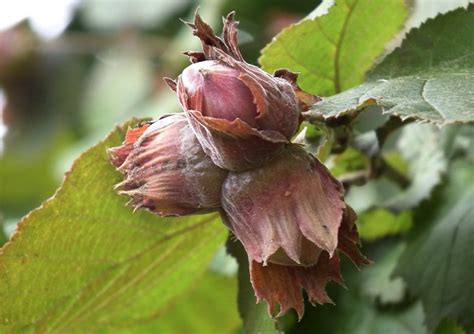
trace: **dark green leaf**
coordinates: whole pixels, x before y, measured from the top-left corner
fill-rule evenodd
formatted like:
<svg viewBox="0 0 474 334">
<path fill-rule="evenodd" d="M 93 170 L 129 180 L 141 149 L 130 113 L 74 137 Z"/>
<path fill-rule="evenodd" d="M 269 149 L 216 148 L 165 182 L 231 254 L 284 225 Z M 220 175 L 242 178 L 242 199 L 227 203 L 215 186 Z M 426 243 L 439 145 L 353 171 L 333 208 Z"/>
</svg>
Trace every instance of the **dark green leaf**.
<svg viewBox="0 0 474 334">
<path fill-rule="evenodd" d="M 314 308 L 309 308 L 307 314 L 291 333 L 297 334 L 302 333 L 363 334 L 371 333 L 376 334 L 382 333 L 387 334 L 425 334 L 426 330 L 423 325 L 423 312 L 421 303 L 391 306 L 381 306 L 376 301 L 373 295 L 369 295 L 364 281 L 368 277 L 359 272 L 351 274 L 345 273 L 344 274 L 349 291 L 342 291 L 330 294 L 336 305 L 325 305 Z M 399 287 L 399 281 L 388 283 L 387 287 L 398 289 L 392 296 L 386 295 L 391 300 L 398 299 Z M 378 281 L 374 279 L 370 284 L 376 284 L 376 289 L 380 288 L 380 284 L 386 284 L 385 280 Z M 386 268 L 380 268 L 375 271 L 380 274 Z M 373 266 L 378 266 L 377 261 Z"/>
<path fill-rule="evenodd" d="M 421 305 L 417 304 L 406 308 L 399 309 L 380 310 L 374 305 L 367 302 L 362 299 L 356 299 L 348 294 L 347 299 L 342 301 L 347 317 L 339 320 L 339 326 L 331 333 L 340 334 L 350 333 L 355 334 L 380 333 L 391 334 L 421 334 L 426 333 L 426 329 L 422 326 L 423 312 Z"/>
<path fill-rule="evenodd" d="M 337 0 L 334 6 L 330 7 L 328 14 L 304 20 L 284 30 L 262 51 L 260 62 L 265 70 L 271 72 L 283 67 L 301 73 L 297 83 L 304 89 L 317 95 L 330 95 L 348 89 L 362 82 L 366 73 L 373 65 L 375 59 L 383 53 L 386 43 L 391 40 L 401 27 L 407 14 L 403 0 L 376 1 L 372 0 Z"/>
<path fill-rule="evenodd" d="M 419 28 L 411 31 L 401 46 L 386 58 L 370 75 L 367 83 L 326 99 L 314 105 L 313 110 L 308 113 L 315 117 L 336 118 L 346 114 L 356 114 L 365 107 L 372 104 L 377 104 L 383 107 L 386 113 L 404 118 L 414 118 L 421 121 L 427 121 L 442 125 L 461 122 L 474 122 L 474 102 L 472 95 L 474 88 L 474 35 L 474 5 L 469 5 L 467 10 L 462 8 L 429 20 Z"/>
<path fill-rule="evenodd" d="M 464 162 L 455 163 L 450 171 L 448 183 L 425 205 L 421 207 L 415 218 L 418 222 L 419 232 L 409 243 L 401 259 L 397 271 L 405 280 L 411 293 L 417 296 L 422 300 L 426 315 L 426 320 L 430 329 L 434 329 L 442 319 L 447 318 L 456 319 L 470 332 L 474 330 L 474 304 L 471 299 L 474 294 L 474 251 L 474 225 L 471 220 L 474 215 L 473 199 L 474 195 L 474 168 L 470 163 Z"/>
<path fill-rule="evenodd" d="M 405 285 L 403 281 L 400 277 L 392 278 L 392 274 L 397 264 L 399 258 L 404 248 L 402 243 L 395 244 L 397 245 L 387 247 L 383 254 L 379 254 L 370 258 L 375 262 L 370 266 L 368 266 L 361 271 L 359 279 L 361 286 L 362 293 L 373 301 L 382 303 L 383 304 L 391 304 L 401 302 L 405 294 Z"/>
<path fill-rule="evenodd" d="M 122 178 L 108 162 L 105 148 L 118 145 L 123 139 L 125 126 L 112 132 L 105 140 L 83 154 L 74 164 L 55 196 L 23 219 L 19 226 L 19 230 L 0 252 L 0 332 L 39 331 L 52 331 L 64 333 L 97 331 L 102 329 L 126 327 L 144 319 L 150 319 L 166 309 L 172 301 L 188 290 L 205 271 L 214 253 L 225 240 L 227 233 L 216 215 L 208 215 L 162 219 L 144 211 L 134 212 L 125 206 L 127 199 L 116 194 L 112 187 Z"/>
</svg>

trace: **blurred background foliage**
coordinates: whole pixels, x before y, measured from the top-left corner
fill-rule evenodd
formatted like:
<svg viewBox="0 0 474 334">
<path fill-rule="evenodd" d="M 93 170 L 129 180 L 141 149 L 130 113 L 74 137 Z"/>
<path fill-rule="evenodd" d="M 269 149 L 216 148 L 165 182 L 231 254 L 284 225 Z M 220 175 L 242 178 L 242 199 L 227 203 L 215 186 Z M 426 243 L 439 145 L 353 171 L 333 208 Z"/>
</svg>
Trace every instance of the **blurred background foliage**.
<svg viewBox="0 0 474 334">
<path fill-rule="evenodd" d="M 190 20 L 198 6 L 202 17 L 219 31 L 221 16 L 236 9 L 240 23 L 240 43 L 244 56 L 255 65 L 261 48 L 284 27 L 301 19 L 317 5 L 319 1 L 295 2 L 279 1 L 171 0 L 51 0 L 38 2 L 34 0 L 0 1 L 0 246 L 8 240 L 20 218 L 52 196 L 62 181 L 64 174 L 78 155 L 101 139 L 117 125 L 133 117 L 156 117 L 163 113 L 180 111 L 176 98 L 163 83 L 162 76 L 175 77 L 189 62 L 181 52 L 200 48 L 199 42 L 178 19 Z M 236 262 L 221 249 L 214 258 L 207 273 L 195 284 L 193 291 L 175 302 L 159 320 L 144 323 L 120 332 L 147 333 L 228 333 L 239 331 L 241 324 L 237 309 Z"/>
<path fill-rule="evenodd" d="M 156 117 L 164 113 L 180 111 L 175 97 L 163 83 L 162 76 L 175 77 L 189 62 L 180 52 L 199 48 L 198 41 L 178 19 L 191 20 L 197 6 L 205 20 L 219 32 L 221 16 L 235 9 L 240 25 L 239 39 L 244 59 L 256 65 L 262 48 L 283 28 L 300 20 L 313 11 L 320 1 L 188 0 L 7 0 L 0 3 L 0 245 L 7 241 L 20 218 L 51 196 L 61 183 L 64 173 L 79 154 L 102 138 L 116 125 L 133 117 Z M 403 242 L 396 238 L 411 230 L 415 213 L 412 207 L 425 199 L 447 170 L 446 159 L 466 154 L 471 162 L 474 155 L 469 139 L 473 127 L 459 127 L 443 130 L 441 141 L 434 140 L 427 146 L 420 139 L 430 138 L 436 130 L 429 126 L 412 125 L 391 135 L 384 147 L 384 157 L 394 170 L 415 180 L 421 178 L 422 185 L 404 188 L 388 179 L 380 178 L 352 188 L 348 194 L 348 201 L 360 215 L 359 226 L 366 254 L 378 264 L 363 270 L 361 276 L 349 265 L 345 275 L 351 294 L 337 287 L 331 287 L 330 293 L 337 306 L 327 305 L 315 309 L 308 307 L 308 316 L 298 325 L 294 313 L 284 317 L 278 324 L 282 330 L 295 333 L 314 333 L 315 327 L 322 333 L 426 333 L 422 304 L 406 293 L 405 282 L 391 276 L 403 250 Z M 166 314 L 168 321 L 152 322 L 141 325 L 131 332 L 190 333 L 241 332 L 241 326 L 235 301 L 237 297 L 236 263 L 221 249 L 212 262 L 209 270 L 193 292 L 175 303 Z M 317 153 L 337 176 L 360 172 L 367 168 L 375 128 L 387 121 L 376 107 L 359 118 L 354 125 L 354 146 L 329 159 L 322 145 Z M 462 0 L 439 1 L 420 0 L 409 2 L 413 6 L 405 29 L 418 25 L 427 18 L 466 3 Z M 316 149 L 321 143 L 336 141 L 321 129 L 308 125 L 306 137 Z M 438 328 L 438 333 L 464 333 L 454 322 L 445 319 Z M 422 146 L 428 157 L 417 155 Z M 401 36 L 393 44 L 400 43 Z M 408 197 L 411 207 L 405 203 Z"/>
</svg>

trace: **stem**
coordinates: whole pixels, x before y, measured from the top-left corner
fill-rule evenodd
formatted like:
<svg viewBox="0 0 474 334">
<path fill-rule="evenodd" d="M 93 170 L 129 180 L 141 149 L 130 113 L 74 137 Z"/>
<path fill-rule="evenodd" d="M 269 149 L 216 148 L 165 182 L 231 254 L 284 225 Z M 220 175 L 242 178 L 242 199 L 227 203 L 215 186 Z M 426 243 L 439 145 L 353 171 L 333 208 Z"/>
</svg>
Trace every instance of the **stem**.
<svg viewBox="0 0 474 334">
<path fill-rule="evenodd" d="M 390 179 L 400 186 L 403 189 L 407 188 L 410 184 L 411 180 L 397 170 L 395 169 L 386 162 L 385 159 L 381 158 L 381 166 L 382 174 Z"/>
<path fill-rule="evenodd" d="M 413 119 L 409 119 L 403 120 L 400 118 L 395 116 L 391 116 L 387 122 L 382 126 L 376 130 L 376 134 L 379 144 L 380 150 L 382 147 L 386 140 L 389 136 L 391 134 L 396 130 L 402 127 L 403 126 L 413 122 L 414 121 Z"/>
<path fill-rule="evenodd" d="M 350 173 L 344 174 L 336 178 L 343 184 L 343 185 L 345 189 L 347 189 L 352 185 L 361 185 L 365 184 L 369 180 L 370 174 L 368 170 L 360 170 L 362 171 L 358 171 Z"/>
</svg>

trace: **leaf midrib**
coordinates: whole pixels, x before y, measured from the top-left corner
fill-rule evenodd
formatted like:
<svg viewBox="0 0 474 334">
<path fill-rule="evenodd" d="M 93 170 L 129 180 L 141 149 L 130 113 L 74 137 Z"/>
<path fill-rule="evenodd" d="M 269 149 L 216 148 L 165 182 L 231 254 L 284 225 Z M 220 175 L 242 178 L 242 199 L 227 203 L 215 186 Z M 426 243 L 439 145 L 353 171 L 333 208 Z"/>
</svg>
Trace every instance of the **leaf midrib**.
<svg viewBox="0 0 474 334">
<path fill-rule="evenodd" d="M 338 41 L 336 45 L 335 57 L 334 68 L 334 85 L 336 93 L 341 93 L 342 89 L 340 74 L 340 51 L 342 47 L 342 44 L 344 40 L 350 19 L 353 13 L 355 8 L 359 2 L 359 0 L 355 0 L 351 7 L 345 0 L 340 1 L 345 4 L 348 8 L 348 12 L 345 17 L 341 31 L 339 35 Z"/>
</svg>

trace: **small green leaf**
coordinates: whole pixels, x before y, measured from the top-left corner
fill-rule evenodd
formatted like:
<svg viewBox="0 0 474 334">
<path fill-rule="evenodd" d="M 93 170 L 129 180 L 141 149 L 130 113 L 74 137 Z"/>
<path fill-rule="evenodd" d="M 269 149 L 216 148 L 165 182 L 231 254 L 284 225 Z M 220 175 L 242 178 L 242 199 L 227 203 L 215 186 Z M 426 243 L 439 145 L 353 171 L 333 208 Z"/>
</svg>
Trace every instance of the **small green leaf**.
<svg viewBox="0 0 474 334">
<path fill-rule="evenodd" d="M 74 164 L 56 195 L 23 219 L 11 240 L 0 252 L 0 332 L 42 332 L 46 331 L 66 333 L 77 332 L 94 332 L 111 328 L 127 327 L 138 321 L 155 317 L 159 312 L 163 312 L 177 297 L 186 292 L 205 271 L 214 253 L 224 243 L 227 233 L 216 215 L 206 215 L 177 218 L 159 218 L 145 211 L 134 212 L 125 205 L 127 199 L 116 194 L 113 187 L 121 178 L 108 161 L 105 148 L 118 145 L 123 139 L 126 125 L 112 132 L 106 139 L 83 154 Z"/>
<path fill-rule="evenodd" d="M 383 53 L 385 46 L 401 28 L 407 14 L 407 10 L 403 0 L 388 0 L 384 1 L 362 0 L 337 0 L 326 15 L 318 16 L 311 19 L 306 19 L 286 29 L 276 36 L 274 40 L 262 50 L 262 55 L 259 61 L 265 70 L 271 72 L 281 68 L 287 68 L 292 71 L 300 73 L 298 84 L 305 90 L 317 95 L 329 95 L 340 92 L 363 82 L 365 74 L 373 66 L 374 60 Z M 327 6 L 327 2 L 322 5 Z"/>
<path fill-rule="evenodd" d="M 437 328 L 435 332 L 435 334 L 466 334 L 466 332 L 453 321 L 451 320 L 443 320 Z"/>
<path fill-rule="evenodd" d="M 334 176 L 339 176 L 355 172 L 364 170 L 368 168 L 369 161 L 367 157 L 358 150 L 352 147 L 349 147 L 342 153 L 334 156 L 330 162 L 330 170 Z"/>
<path fill-rule="evenodd" d="M 452 165 L 448 182 L 431 200 L 421 207 L 416 216 L 418 232 L 410 241 L 401 258 L 397 271 L 405 280 L 411 293 L 418 297 L 422 300 L 426 315 L 426 321 L 430 329 L 435 329 L 441 320 L 445 318 L 455 319 L 471 333 L 474 329 L 474 304 L 471 299 L 474 294 L 474 251 L 474 225 L 471 220 L 474 215 L 473 199 L 474 195 L 474 170 L 471 164 L 467 162 L 458 162 Z"/>
<path fill-rule="evenodd" d="M 471 95 L 474 90 L 474 24 L 474 5 L 469 5 L 467 9 L 462 8 L 429 20 L 419 28 L 411 31 L 401 46 L 388 56 L 370 75 L 367 83 L 326 99 L 314 105 L 309 115 L 318 119 L 322 116 L 327 119 L 356 114 L 368 105 L 377 104 L 384 108 L 384 113 L 406 118 L 413 118 L 420 121 L 426 121 L 441 125 L 468 122 L 474 122 L 474 100 Z"/>
<path fill-rule="evenodd" d="M 396 214 L 384 209 L 379 208 L 377 209 L 370 210 L 359 215 L 358 224 L 358 228 L 361 238 L 365 240 L 370 241 L 389 236 L 403 234 L 409 231 L 413 225 L 412 214 L 409 210 Z"/>
</svg>

